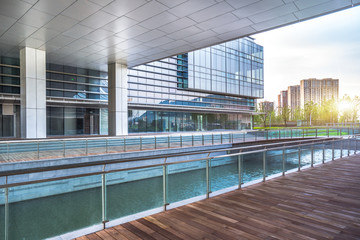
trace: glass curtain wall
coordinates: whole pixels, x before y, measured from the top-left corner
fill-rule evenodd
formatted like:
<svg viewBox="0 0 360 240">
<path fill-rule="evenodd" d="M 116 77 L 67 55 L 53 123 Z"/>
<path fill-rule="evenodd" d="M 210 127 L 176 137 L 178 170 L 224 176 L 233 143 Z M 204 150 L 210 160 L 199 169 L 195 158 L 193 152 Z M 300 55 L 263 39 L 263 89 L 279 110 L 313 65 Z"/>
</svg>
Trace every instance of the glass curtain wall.
<svg viewBox="0 0 360 240">
<path fill-rule="evenodd" d="M 50 136 L 63 135 L 67 136 L 76 135 L 88 135 L 99 134 L 100 126 L 100 114 L 99 116 L 100 109 L 88 108 L 57 107 L 47 107 L 47 135 Z"/>
<path fill-rule="evenodd" d="M 128 110 L 128 119 L 129 133 L 148 132 L 172 132 L 195 131 L 229 130 L 233 130 L 250 129 L 250 122 L 243 122 L 244 118 L 250 120 L 252 117 L 245 118 L 240 114 L 222 114 L 200 113 L 176 112 L 153 111 L 149 110 Z"/>
</svg>

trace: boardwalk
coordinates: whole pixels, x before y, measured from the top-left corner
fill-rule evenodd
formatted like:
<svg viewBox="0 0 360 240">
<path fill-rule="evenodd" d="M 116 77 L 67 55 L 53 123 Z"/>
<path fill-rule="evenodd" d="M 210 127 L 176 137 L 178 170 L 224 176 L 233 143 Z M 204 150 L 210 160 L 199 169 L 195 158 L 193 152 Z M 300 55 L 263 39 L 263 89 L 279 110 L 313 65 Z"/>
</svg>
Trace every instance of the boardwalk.
<svg viewBox="0 0 360 240">
<path fill-rule="evenodd" d="M 127 223 L 79 238 L 79 240 L 124 239 L 223 239 L 229 240 L 234 239 L 342 239 L 350 240 L 360 238 L 360 155 L 357 155 L 316 167 L 275 179 L 236 191 L 174 209 Z"/>
</svg>

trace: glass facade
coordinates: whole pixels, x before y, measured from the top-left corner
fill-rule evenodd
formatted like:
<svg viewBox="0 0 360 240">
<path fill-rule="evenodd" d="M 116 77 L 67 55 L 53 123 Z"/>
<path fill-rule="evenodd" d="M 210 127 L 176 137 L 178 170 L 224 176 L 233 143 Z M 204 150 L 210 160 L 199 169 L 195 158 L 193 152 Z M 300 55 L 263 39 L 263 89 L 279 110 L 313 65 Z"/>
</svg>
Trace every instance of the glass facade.
<svg viewBox="0 0 360 240">
<path fill-rule="evenodd" d="M 263 97 L 263 48 L 255 43 L 249 38 L 244 38 L 164 59 L 128 69 L 128 125 L 130 133 L 149 132 L 206 131 L 225 129 L 234 129 L 238 130 L 251 128 L 251 114 L 255 111 L 256 99 Z M 108 114 L 107 104 L 108 98 L 108 76 L 107 72 L 69 66 L 47 63 L 46 68 L 47 124 L 47 136 L 67 135 L 107 134 Z M 14 114 L 0 114 L 0 136 L 15 136 L 15 132 L 19 132 L 20 126 L 20 68 L 19 59 L 14 58 L 0 57 L 0 94 L 18 97 L 13 104 Z"/>
<path fill-rule="evenodd" d="M 171 132 L 194 131 L 201 131 L 222 130 L 229 129 L 233 130 L 248 129 L 251 127 L 248 119 L 240 114 L 223 114 L 201 113 L 173 112 L 165 111 L 135 110 L 128 110 L 128 119 L 129 133 L 146 132 Z"/>
<path fill-rule="evenodd" d="M 67 98 L 73 99 L 100 100 L 106 101 L 108 98 L 108 91 L 107 72 L 74 67 L 54 64 L 47 64 L 46 79 L 47 77 L 47 85 L 46 87 L 47 91 L 46 95 L 50 97 Z"/>
<path fill-rule="evenodd" d="M 254 98 L 263 98 L 264 94 L 263 69 L 263 47 L 254 43 L 251 39 L 243 38 L 188 53 L 187 61 L 188 63 L 188 87 L 192 89 L 197 89 L 212 92 L 219 92 L 234 95 L 244 96 Z"/>
<path fill-rule="evenodd" d="M 20 66 L 19 59 L 16 58 L 2 57 L 0 59 L 0 94 L 20 94 Z"/>
</svg>

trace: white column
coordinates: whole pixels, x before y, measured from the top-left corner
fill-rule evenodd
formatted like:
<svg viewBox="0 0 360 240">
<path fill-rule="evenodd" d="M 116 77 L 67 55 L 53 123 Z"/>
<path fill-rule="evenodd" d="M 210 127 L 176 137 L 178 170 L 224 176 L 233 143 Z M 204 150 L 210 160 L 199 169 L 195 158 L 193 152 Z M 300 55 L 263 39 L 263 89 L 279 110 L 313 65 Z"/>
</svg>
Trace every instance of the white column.
<svg viewBox="0 0 360 240">
<path fill-rule="evenodd" d="M 110 136 L 128 135 L 128 93 L 127 70 L 127 65 L 124 65 L 116 63 L 112 63 L 108 65 L 108 128 L 108 132 Z"/>
<path fill-rule="evenodd" d="M 26 47 L 20 50 L 20 83 L 21 105 L 21 138 L 46 138 L 46 68 L 45 51 L 44 51 Z"/>
</svg>

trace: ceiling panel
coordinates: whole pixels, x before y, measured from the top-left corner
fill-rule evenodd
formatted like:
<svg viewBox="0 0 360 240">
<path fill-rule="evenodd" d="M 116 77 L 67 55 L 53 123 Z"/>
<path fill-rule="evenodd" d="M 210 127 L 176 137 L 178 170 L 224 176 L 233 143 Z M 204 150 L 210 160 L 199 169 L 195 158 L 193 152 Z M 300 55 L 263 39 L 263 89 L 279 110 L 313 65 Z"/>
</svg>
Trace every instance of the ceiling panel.
<svg viewBox="0 0 360 240">
<path fill-rule="evenodd" d="M 92 66 L 101 69 L 106 69 L 106 63 L 116 61 L 133 66 L 185 52 L 231 40 L 326 14 L 359 5 L 360 0 L 187 0 L 41 0 L 37 1 L 5 0 L 0 0 L 0 51 L 1 55 L 13 56 L 19 53 L 19 49 L 25 46 L 46 50 L 49 61 L 80 65 L 84 67 Z"/>
</svg>

